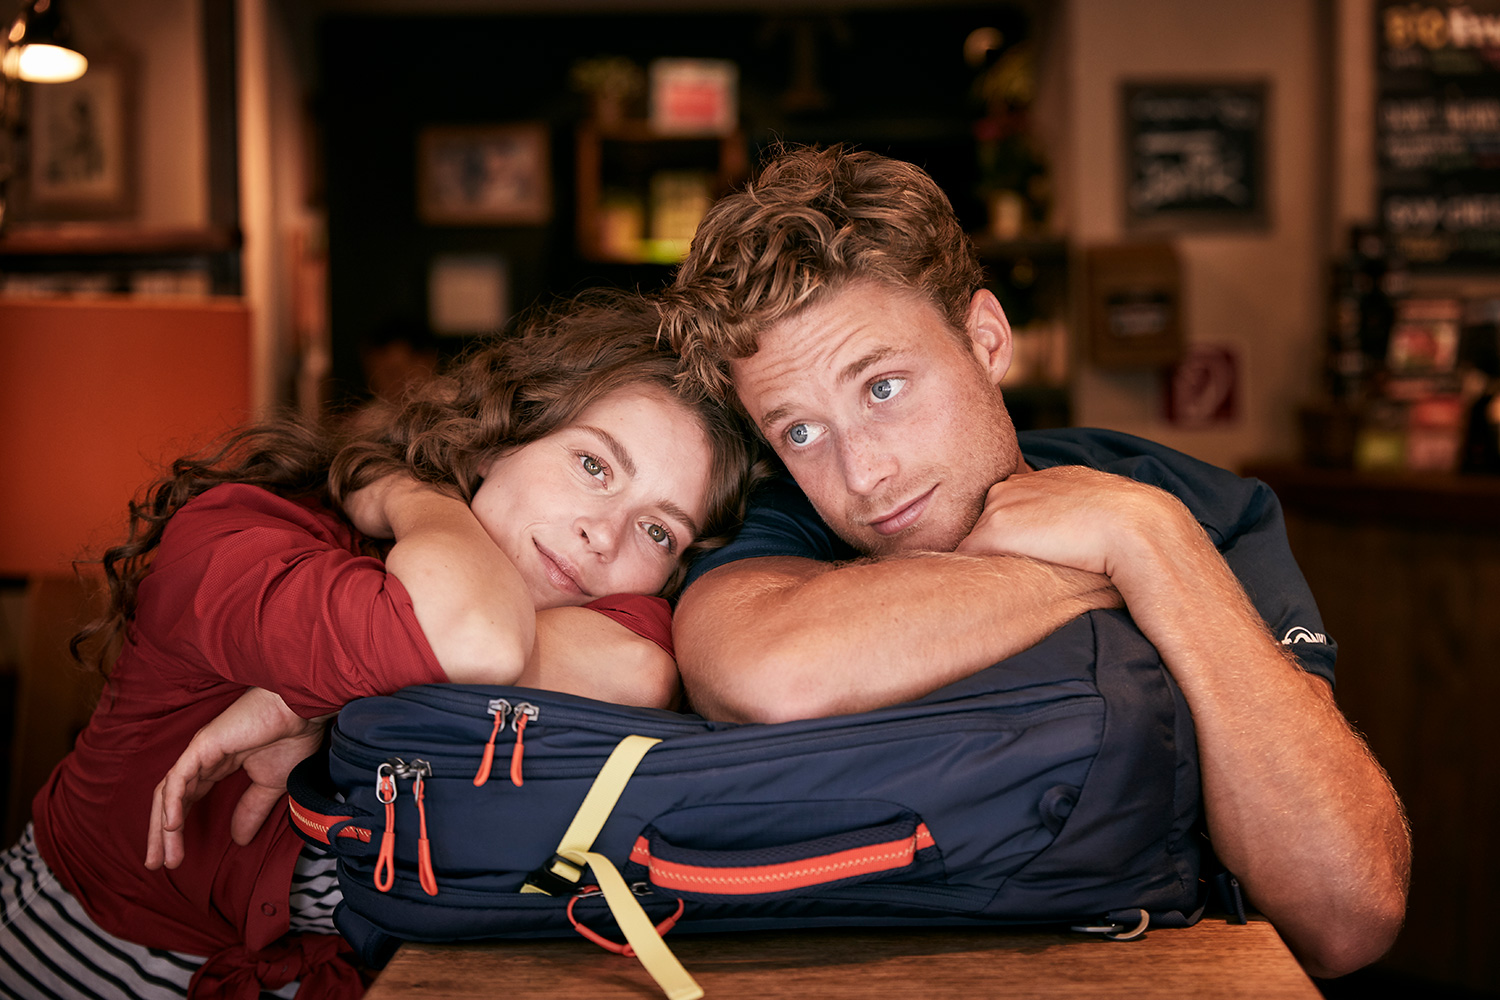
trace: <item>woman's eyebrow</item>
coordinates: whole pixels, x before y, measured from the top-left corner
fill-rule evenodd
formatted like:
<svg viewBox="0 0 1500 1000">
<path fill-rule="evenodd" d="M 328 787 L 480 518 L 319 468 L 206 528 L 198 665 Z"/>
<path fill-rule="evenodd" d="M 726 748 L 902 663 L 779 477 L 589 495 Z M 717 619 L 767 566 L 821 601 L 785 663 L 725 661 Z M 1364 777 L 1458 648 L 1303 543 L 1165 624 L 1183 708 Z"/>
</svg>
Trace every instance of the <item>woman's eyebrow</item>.
<svg viewBox="0 0 1500 1000">
<path fill-rule="evenodd" d="M 614 462 L 629 475 L 633 477 L 637 474 L 637 468 L 631 455 L 618 439 L 602 428 L 592 425 L 577 425 L 579 429 L 592 434 L 601 440 L 604 444 Z"/>
<path fill-rule="evenodd" d="M 578 425 L 579 429 L 587 432 L 599 438 L 615 463 L 629 476 L 633 478 L 637 475 L 637 467 L 629 451 L 618 439 L 602 428 L 592 425 Z M 656 500 L 656 505 L 666 514 L 686 526 L 694 537 L 699 536 L 700 530 L 694 518 L 690 515 L 677 503 L 667 498 Z"/>
<path fill-rule="evenodd" d="M 700 530 L 694 519 L 681 507 L 673 501 L 666 499 L 659 499 L 656 504 L 665 514 L 683 524 L 688 530 L 692 537 L 696 538 L 700 535 Z"/>
</svg>

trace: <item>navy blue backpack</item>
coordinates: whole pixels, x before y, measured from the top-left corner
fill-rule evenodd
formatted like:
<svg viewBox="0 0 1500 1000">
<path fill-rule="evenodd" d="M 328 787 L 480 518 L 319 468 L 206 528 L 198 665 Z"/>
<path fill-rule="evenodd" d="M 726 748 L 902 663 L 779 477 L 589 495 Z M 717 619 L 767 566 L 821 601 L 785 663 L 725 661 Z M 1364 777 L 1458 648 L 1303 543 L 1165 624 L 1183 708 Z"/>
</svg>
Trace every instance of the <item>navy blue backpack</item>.
<svg viewBox="0 0 1500 1000">
<path fill-rule="evenodd" d="M 1123 612 L 1095 611 L 1077 619 L 1031 649 L 916 701 L 854 715 L 769 725 L 717 724 L 692 715 L 624 707 L 532 689 L 430 684 L 352 703 L 336 717 L 329 753 L 306 760 L 290 782 L 293 819 L 304 839 L 336 851 L 343 900 L 334 921 L 367 963 L 380 968 L 400 942 L 583 935 L 643 960 L 671 997 L 698 996 L 657 935 L 674 924 L 679 932 L 850 925 L 1058 923 L 1121 934 L 1196 920 L 1204 901 L 1199 779 L 1193 726 L 1186 704 L 1154 650 Z"/>
</svg>

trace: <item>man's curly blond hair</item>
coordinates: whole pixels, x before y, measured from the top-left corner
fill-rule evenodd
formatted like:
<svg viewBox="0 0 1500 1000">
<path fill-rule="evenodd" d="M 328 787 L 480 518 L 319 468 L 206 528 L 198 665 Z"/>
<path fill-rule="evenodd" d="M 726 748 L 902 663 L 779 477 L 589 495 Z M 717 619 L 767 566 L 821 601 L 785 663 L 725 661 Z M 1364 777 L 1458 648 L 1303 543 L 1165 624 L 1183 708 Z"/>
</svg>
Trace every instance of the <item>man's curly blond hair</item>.
<svg viewBox="0 0 1500 1000">
<path fill-rule="evenodd" d="M 665 298 L 663 331 L 684 361 L 685 376 L 719 399 L 736 404 L 728 362 L 755 354 L 760 331 L 858 280 L 875 280 L 917 292 L 936 304 L 956 333 L 963 331 L 971 296 L 982 285 L 983 271 L 946 195 L 926 172 L 911 164 L 870 152 L 836 146 L 825 149 L 805 147 L 779 151 L 744 188 L 719 200 L 705 216 Z"/>
</svg>

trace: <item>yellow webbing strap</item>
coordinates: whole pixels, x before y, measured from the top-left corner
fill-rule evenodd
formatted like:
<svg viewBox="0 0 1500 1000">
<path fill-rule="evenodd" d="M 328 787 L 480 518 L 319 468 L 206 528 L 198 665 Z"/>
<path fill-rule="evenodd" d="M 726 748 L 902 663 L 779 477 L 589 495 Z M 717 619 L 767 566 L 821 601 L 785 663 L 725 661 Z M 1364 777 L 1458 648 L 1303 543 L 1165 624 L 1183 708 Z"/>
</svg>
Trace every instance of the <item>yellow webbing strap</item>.
<svg viewBox="0 0 1500 1000">
<path fill-rule="evenodd" d="M 704 996 L 704 991 L 681 964 L 665 943 L 616 868 L 605 856 L 591 852 L 579 852 L 569 858 L 584 861 L 590 866 L 614 917 L 642 965 L 664 991 L 669 1000 L 697 1000 Z"/>
<path fill-rule="evenodd" d="M 705 994 L 664 942 L 612 862 L 590 849 L 644 755 L 661 740 L 631 734 L 618 743 L 601 769 L 554 852 L 561 861 L 553 863 L 551 873 L 576 884 L 585 868 L 592 868 L 610 910 L 639 960 L 671 1000 L 697 1000 Z M 528 884 L 520 890 L 524 893 L 542 893 L 546 891 Z"/>
</svg>

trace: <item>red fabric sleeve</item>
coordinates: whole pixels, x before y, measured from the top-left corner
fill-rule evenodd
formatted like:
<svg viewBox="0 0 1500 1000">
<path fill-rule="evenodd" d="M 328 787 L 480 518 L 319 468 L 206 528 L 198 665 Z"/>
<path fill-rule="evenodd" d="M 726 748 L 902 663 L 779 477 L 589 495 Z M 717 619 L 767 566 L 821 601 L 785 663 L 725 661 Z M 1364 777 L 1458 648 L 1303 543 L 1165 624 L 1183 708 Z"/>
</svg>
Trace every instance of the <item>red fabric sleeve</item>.
<svg viewBox="0 0 1500 1000">
<path fill-rule="evenodd" d="M 446 682 L 446 677 L 416 619 L 409 593 L 378 559 L 360 555 L 352 531 L 330 512 L 294 503 L 252 486 L 230 485 L 209 490 L 183 507 L 170 521 L 149 573 L 142 581 L 134 634 L 148 661 L 182 670 L 182 684 L 202 683 L 202 667 L 232 682 L 276 691 L 294 711 L 307 717 L 335 711 L 357 697 L 388 693 L 413 684 Z"/>
<path fill-rule="evenodd" d="M 675 660 L 671 623 L 671 609 L 667 601 L 659 597 L 636 595 L 613 595 L 597 599 L 584 606 L 610 618 L 641 636 L 654 642 Z"/>
</svg>

